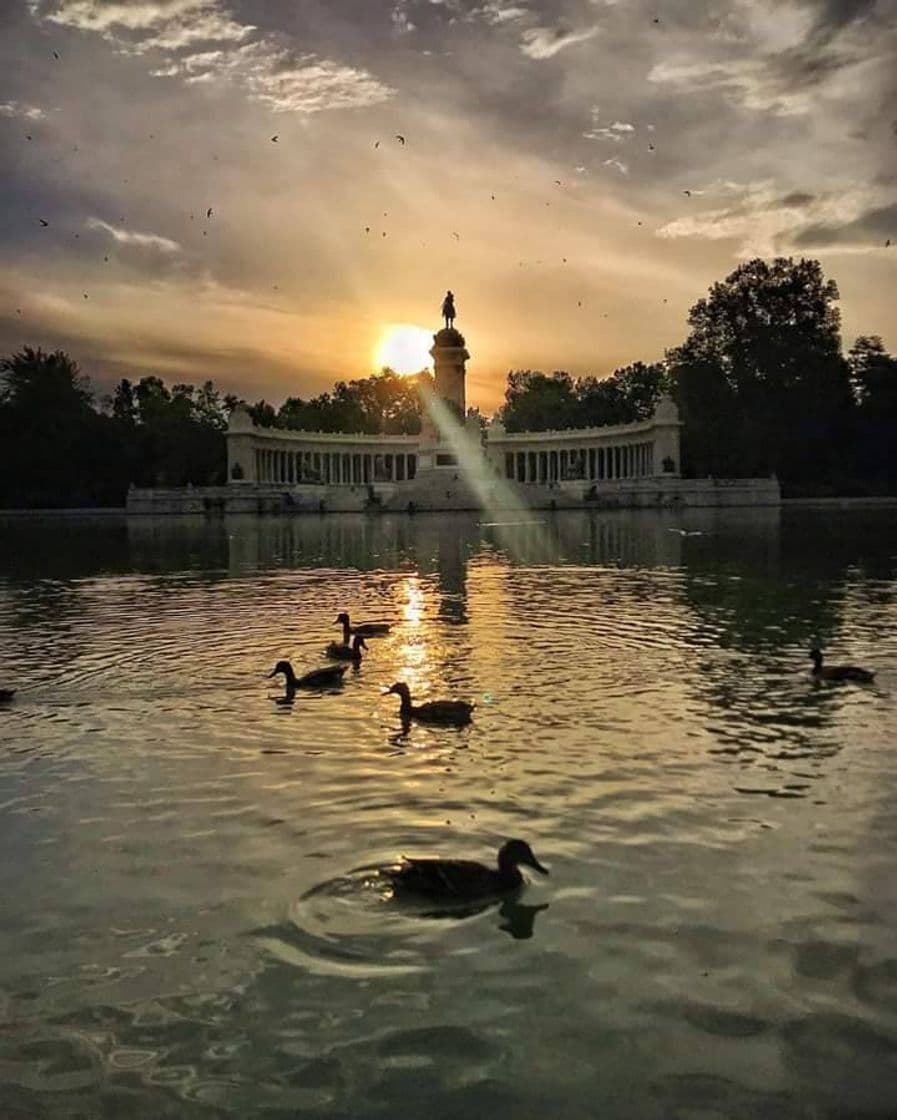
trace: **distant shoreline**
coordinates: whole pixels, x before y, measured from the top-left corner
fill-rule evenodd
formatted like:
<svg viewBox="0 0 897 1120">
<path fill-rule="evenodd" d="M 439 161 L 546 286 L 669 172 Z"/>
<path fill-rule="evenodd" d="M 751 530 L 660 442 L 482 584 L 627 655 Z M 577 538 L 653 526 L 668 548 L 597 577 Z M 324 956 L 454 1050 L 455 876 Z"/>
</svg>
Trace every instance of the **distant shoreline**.
<svg viewBox="0 0 897 1120">
<path fill-rule="evenodd" d="M 826 510 L 879 509 L 897 508 L 897 495 L 887 496 L 842 496 L 781 498 L 781 507 Z M 88 517 L 110 518 L 135 516 L 146 518 L 147 514 L 130 514 L 126 507 L 77 507 L 73 508 L 29 509 L 0 509 L 0 519 L 25 520 L 49 517 L 62 519 Z M 159 514 L 155 516 L 181 516 L 177 514 Z M 599 512 L 616 512 L 613 510 L 603 510 Z M 650 512 L 647 508 L 641 512 Z M 327 511 L 333 513 L 342 511 Z"/>
<path fill-rule="evenodd" d="M 60 517 L 99 516 L 121 516 L 127 514 L 126 507 L 75 507 L 71 508 L 52 508 L 48 509 L 34 508 L 12 508 L 8 509 L 0 508 L 0 520 L 5 517 L 25 519 L 46 516 Z"/>
<path fill-rule="evenodd" d="M 781 498 L 781 507 L 830 509 L 897 508 L 897 495 L 886 496 L 820 497 Z"/>
</svg>

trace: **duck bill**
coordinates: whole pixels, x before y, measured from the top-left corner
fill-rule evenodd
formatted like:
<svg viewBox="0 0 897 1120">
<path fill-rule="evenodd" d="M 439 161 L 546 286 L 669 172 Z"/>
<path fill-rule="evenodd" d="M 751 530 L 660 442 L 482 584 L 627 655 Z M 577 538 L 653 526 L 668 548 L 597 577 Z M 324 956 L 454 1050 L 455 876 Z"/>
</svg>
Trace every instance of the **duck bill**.
<svg viewBox="0 0 897 1120">
<path fill-rule="evenodd" d="M 532 862 L 528 865 L 534 869 L 545 876 L 549 876 L 549 870 L 545 867 L 533 856 Z"/>
<path fill-rule="evenodd" d="M 276 670 L 272 670 L 271 672 L 266 675 L 266 679 L 270 679 L 276 676 Z"/>
</svg>

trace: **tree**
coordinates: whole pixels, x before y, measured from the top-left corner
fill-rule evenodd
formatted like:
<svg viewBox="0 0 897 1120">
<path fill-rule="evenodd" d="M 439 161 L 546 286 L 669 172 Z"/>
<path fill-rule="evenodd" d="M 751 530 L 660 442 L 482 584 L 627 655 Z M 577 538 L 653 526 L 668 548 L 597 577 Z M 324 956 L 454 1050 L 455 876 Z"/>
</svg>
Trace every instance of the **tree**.
<svg viewBox="0 0 897 1120">
<path fill-rule="evenodd" d="M 0 362 L 3 383 L 0 389 L 0 401 L 7 405 L 24 413 L 58 413 L 71 410 L 85 415 L 92 407 L 93 397 L 89 379 L 81 373 L 77 363 L 61 350 L 49 353 L 26 346 L 23 350 Z"/>
<path fill-rule="evenodd" d="M 47 353 L 27 346 L 0 363 L 0 504 L 38 507 L 85 505 L 107 502 L 117 489 L 114 464 L 119 448 L 111 418 L 99 415 L 94 406 L 89 379 L 79 371 L 78 364 L 62 351 Z"/>
<path fill-rule="evenodd" d="M 897 359 L 887 352 L 879 335 L 858 337 L 848 354 L 848 365 L 855 398 L 860 406 L 868 411 L 897 417 Z"/>
<path fill-rule="evenodd" d="M 269 403 L 262 399 L 246 407 L 255 425 L 262 427 L 268 428 L 276 426 L 277 416 L 276 410 Z"/>
<path fill-rule="evenodd" d="M 400 376 L 390 369 L 384 369 L 380 373 L 364 379 L 337 382 L 332 391 L 307 401 L 300 398 L 287 398 L 274 418 L 277 426 L 291 429 L 336 432 L 354 432 L 370 434 L 415 434 L 420 431 L 422 410 L 421 390 L 424 385 L 433 383 L 427 372 L 410 376 Z"/>
<path fill-rule="evenodd" d="M 137 404 L 132 383 L 124 377 L 119 383 L 114 391 L 111 401 L 111 410 L 113 417 L 121 423 L 130 424 L 136 423 L 137 417 Z"/>
<path fill-rule="evenodd" d="M 574 380 L 568 372 L 556 371 L 549 376 L 540 371 L 526 370 L 516 370 L 508 373 L 504 405 L 500 412 L 500 417 L 507 431 L 536 431 L 571 427 L 576 423 L 577 404 Z"/>
<path fill-rule="evenodd" d="M 858 403 L 856 426 L 857 465 L 860 474 L 874 483 L 876 489 L 885 488 L 892 492 L 897 488 L 897 358 L 888 353 L 879 336 L 859 336 L 848 354 L 848 363 L 854 395 Z"/>
<path fill-rule="evenodd" d="M 631 423 L 649 418 L 653 413 L 660 397 L 670 386 L 664 363 L 645 363 L 638 361 L 617 370 L 609 377 L 603 379 L 583 378 L 577 383 L 576 392 L 579 403 L 576 422 L 581 427 Z"/>
<path fill-rule="evenodd" d="M 758 259 L 744 263 L 690 309 L 691 333 L 683 344 L 668 353 L 675 391 L 686 426 L 687 461 L 710 473 L 737 472 L 753 474 L 775 471 L 788 480 L 830 476 L 836 469 L 845 438 L 852 401 L 847 367 L 841 353 L 837 284 L 825 278 L 818 260 L 778 258 L 770 262 Z M 726 452 L 708 433 L 724 429 Z"/>
</svg>

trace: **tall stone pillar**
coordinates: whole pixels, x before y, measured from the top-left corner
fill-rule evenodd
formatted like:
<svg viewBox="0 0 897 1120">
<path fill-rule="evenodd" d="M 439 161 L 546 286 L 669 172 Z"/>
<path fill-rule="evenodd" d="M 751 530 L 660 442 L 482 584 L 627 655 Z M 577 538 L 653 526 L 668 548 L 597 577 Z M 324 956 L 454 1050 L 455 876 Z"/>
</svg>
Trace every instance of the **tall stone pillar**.
<svg viewBox="0 0 897 1120">
<path fill-rule="evenodd" d="M 228 427 L 226 436 L 227 454 L 227 481 L 235 483 L 253 483 L 258 481 L 257 469 L 258 461 L 255 444 L 255 426 L 249 413 L 244 405 L 238 404 L 231 412 L 228 419 Z"/>
<path fill-rule="evenodd" d="M 653 473 L 675 477 L 679 477 L 681 473 L 680 448 L 680 434 L 682 425 L 679 416 L 678 408 L 670 396 L 664 395 L 659 400 L 652 418 L 654 427 L 653 452 Z"/>
</svg>

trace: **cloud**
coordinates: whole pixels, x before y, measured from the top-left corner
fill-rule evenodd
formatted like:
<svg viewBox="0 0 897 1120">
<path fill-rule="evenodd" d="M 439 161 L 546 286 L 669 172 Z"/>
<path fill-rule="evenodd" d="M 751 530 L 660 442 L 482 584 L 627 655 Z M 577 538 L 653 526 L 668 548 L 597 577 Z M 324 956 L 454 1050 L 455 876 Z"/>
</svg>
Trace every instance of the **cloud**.
<svg viewBox="0 0 897 1120">
<path fill-rule="evenodd" d="M 604 166 L 608 166 L 617 170 L 620 174 L 627 175 L 629 172 L 629 168 L 627 164 L 615 158 L 610 158 L 603 161 Z"/>
<path fill-rule="evenodd" d="M 112 225 L 100 219 L 91 217 L 87 219 L 85 225 L 90 229 L 105 232 L 117 243 L 130 246 L 158 250 L 165 253 L 175 253 L 181 251 L 181 245 L 176 241 L 159 235 L 126 230 Z"/>
<path fill-rule="evenodd" d="M 807 226 L 795 237 L 794 244 L 803 248 L 857 247 L 862 248 L 877 247 L 888 238 L 897 241 L 897 202 L 867 210 L 851 221 L 840 225 L 819 223 Z"/>
<path fill-rule="evenodd" d="M 311 113 L 329 109 L 358 107 L 377 104 L 391 96 L 392 91 L 365 71 L 326 60 L 317 60 L 313 54 L 297 58 L 285 47 L 276 47 L 269 41 L 254 41 L 237 48 L 202 52 L 182 57 L 162 70 L 153 71 L 154 76 L 167 77 L 181 76 L 189 84 L 230 81 L 243 87 L 252 99 L 267 105 L 272 111 Z"/>
<path fill-rule="evenodd" d="M 815 200 L 816 195 L 805 192 L 797 191 L 784 196 L 780 201 L 780 205 L 786 207 L 802 207 L 807 205 Z"/>
<path fill-rule="evenodd" d="M 21 118 L 29 120 L 35 120 L 44 119 L 46 115 L 44 111 L 38 107 L 21 103 L 17 101 L 11 101 L 0 103 L 0 116 Z"/>
<path fill-rule="evenodd" d="M 323 110 L 371 106 L 387 100 L 395 92 L 366 71 L 309 53 L 296 54 L 283 37 L 259 32 L 255 25 L 237 21 L 219 0 L 141 0 L 137 3 L 110 3 L 105 0 L 31 0 L 30 7 L 36 19 L 98 34 L 125 53 L 137 55 L 157 53 L 165 60 L 148 71 L 154 78 L 182 78 L 189 84 L 228 81 L 243 89 L 250 98 L 277 112 L 315 113 Z M 185 48 L 206 44 L 208 49 L 185 54 Z"/>
<path fill-rule="evenodd" d="M 407 0 L 399 0 L 390 11 L 390 20 L 396 33 L 400 35 L 410 34 L 416 30 L 416 26 L 412 21 L 408 13 L 407 4 Z"/>
<path fill-rule="evenodd" d="M 472 18 L 480 18 L 491 25 L 498 25 L 521 19 L 529 14 L 528 9 L 512 3 L 508 3 L 503 0 L 488 0 L 485 4 L 473 10 L 470 14 Z"/>
<path fill-rule="evenodd" d="M 215 0 L 142 0 L 138 3 L 130 3 L 101 0 L 59 0 L 55 3 L 44 3 L 39 0 L 30 0 L 29 7 L 35 16 L 55 24 L 80 30 L 97 32 L 106 37 L 111 36 L 113 27 L 131 31 L 144 31 L 208 8 L 214 5 Z"/>
<path fill-rule="evenodd" d="M 605 127 L 597 127 L 597 112 L 593 112 L 593 124 L 590 130 L 582 134 L 584 138 L 592 140 L 596 139 L 620 142 L 636 131 L 631 123 L 616 121 Z"/>
<path fill-rule="evenodd" d="M 790 249 L 844 247 L 874 247 L 897 230 L 897 204 L 873 204 L 874 193 L 868 187 L 860 186 L 819 195 L 796 191 L 781 197 L 772 180 L 743 184 L 722 182 L 711 185 L 705 193 L 735 198 L 735 203 L 678 218 L 660 228 L 656 234 L 663 239 L 692 238 L 714 241 L 730 239 L 740 241 L 737 257 L 770 256 Z"/>
<path fill-rule="evenodd" d="M 661 62 L 655 65 L 647 75 L 648 82 L 671 85 L 686 93 L 719 93 L 748 109 L 771 112 L 779 116 L 804 115 L 812 108 L 812 92 L 804 88 L 791 89 L 771 72 L 766 61 L 761 59 L 739 59 L 725 62 Z"/>
<path fill-rule="evenodd" d="M 589 40 L 597 34 L 598 28 L 594 27 L 577 31 L 564 31 L 559 28 L 536 27 L 523 31 L 521 51 L 531 59 L 542 60 L 550 58 L 569 46 Z"/>
</svg>

